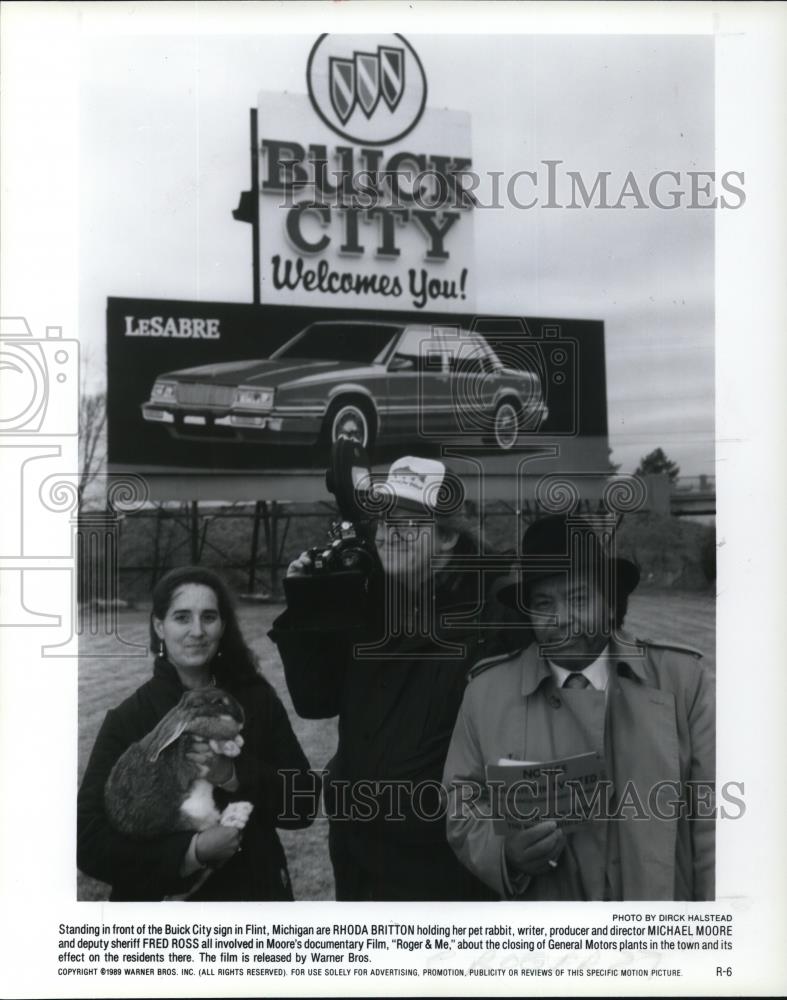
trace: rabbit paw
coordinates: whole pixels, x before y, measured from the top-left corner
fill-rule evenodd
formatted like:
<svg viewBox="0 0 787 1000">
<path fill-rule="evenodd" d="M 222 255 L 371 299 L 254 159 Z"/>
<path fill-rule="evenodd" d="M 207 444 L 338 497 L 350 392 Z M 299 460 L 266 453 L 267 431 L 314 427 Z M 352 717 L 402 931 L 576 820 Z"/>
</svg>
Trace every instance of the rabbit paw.
<svg viewBox="0 0 787 1000">
<path fill-rule="evenodd" d="M 243 738 L 239 735 L 231 740 L 219 740 L 213 739 L 209 740 L 209 745 L 211 749 L 215 754 L 232 758 L 236 757 L 240 754 L 243 743 Z"/>
<path fill-rule="evenodd" d="M 245 828 L 253 808 L 252 803 L 244 801 L 231 802 L 224 810 L 219 821 L 222 826 L 235 828 L 240 830 Z"/>
</svg>

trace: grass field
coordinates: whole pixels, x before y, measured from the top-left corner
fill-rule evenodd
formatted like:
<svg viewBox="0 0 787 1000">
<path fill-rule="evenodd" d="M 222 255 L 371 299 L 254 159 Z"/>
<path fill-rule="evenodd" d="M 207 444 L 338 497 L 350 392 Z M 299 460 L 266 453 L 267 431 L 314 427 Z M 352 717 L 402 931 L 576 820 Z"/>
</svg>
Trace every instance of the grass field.
<svg viewBox="0 0 787 1000">
<path fill-rule="evenodd" d="M 715 679 L 715 601 L 712 593 L 643 590 L 631 596 L 626 627 L 637 636 L 656 640 L 662 638 L 695 646 L 704 652 L 703 664 Z M 90 654 L 81 660 L 79 679 L 79 776 L 80 780 L 96 735 L 107 710 L 117 704 L 148 678 L 152 664 L 147 658 L 101 659 L 102 639 L 90 636 L 83 640 L 83 651 Z M 284 680 L 283 671 L 276 648 L 266 636 L 271 622 L 282 609 L 279 605 L 240 606 L 239 615 L 245 637 L 259 658 L 265 676 L 273 684 L 288 710 L 295 731 L 312 766 L 322 767 L 334 753 L 336 742 L 336 720 L 304 720 L 295 715 Z M 318 819 L 308 830 L 279 832 L 287 854 L 296 899 L 324 900 L 333 898 L 334 887 L 327 847 L 326 821 Z M 119 630 L 124 639 L 139 643 L 147 642 L 148 617 L 146 611 L 138 610 L 121 615 Z M 107 899 L 108 887 L 79 873 L 77 895 L 80 900 Z"/>
</svg>

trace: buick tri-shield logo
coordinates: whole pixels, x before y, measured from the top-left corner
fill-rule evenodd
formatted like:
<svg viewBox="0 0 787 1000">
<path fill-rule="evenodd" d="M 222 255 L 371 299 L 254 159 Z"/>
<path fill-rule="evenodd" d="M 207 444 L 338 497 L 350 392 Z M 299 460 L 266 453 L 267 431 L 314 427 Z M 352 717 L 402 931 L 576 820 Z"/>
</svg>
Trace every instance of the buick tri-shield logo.
<svg viewBox="0 0 787 1000">
<path fill-rule="evenodd" d="M 311 51 L 307 67 L 307 85 L 312 105 L 319 116 L 331 129 L 344 138 L 357 143 L 385 145 L 401 139 L 411 131 L 419 120 L 425 107 L 427 90 L 425 74 L 419 59 L 411 45 L 400 35 L 326 35 L 320 37 Z"/>
<path fill-rule="evenodd" d="M 342 124 L 347 122 L 357 102 L 366 116 L 370 118 L 382 97 L 392 113 L 403 96 L 405 51 L 401 48 L 388 48 L 379 46 L 376 55 L 367 53 L 355 52 L 353 60 L 329 58 L 330 72 L 329 76 L 331 103 Z"/>
</svg>

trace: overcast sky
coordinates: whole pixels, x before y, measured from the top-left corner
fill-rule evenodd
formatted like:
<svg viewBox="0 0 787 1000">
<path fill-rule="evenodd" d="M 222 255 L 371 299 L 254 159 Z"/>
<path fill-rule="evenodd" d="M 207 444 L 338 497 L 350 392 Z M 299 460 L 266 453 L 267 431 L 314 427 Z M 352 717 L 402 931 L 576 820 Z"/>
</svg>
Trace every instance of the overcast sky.
<svg viewBox="0 0 787 1000">
<path fill-rule="evenodd" d="M 110 295 L 249 302 L 252 294 L 249 226 L 232 220 L 239 192 L 249 187 L 248 112 L 261 90 L 305 93 L 305 65 L 315 34 L 286 37 L 143 37 L 87 39 L 83 48 L 80 138 L 80 327 L 96 363 L 102 359 L 106 297 Z M 606 331 L 610 437 L 614 459 L 631 472 L 642 455 L 659 445 L 690 475 L 714 472 L 714 212 L 707 209 L 635 209 L 631 198 L 624 210 L 506 208 L 475 212 L 476 309 L 480 312 L 604 319 Z M 421 58 L 429 83 L 429 106 L 471 112 L 473 161 L 478 171 L 538 170 L 545 176 L 542 160 L 557 160 L 592 181 L 598 171 L 612 171 L 613 201 L 630 170 L 645 191 L 653 173 L 670 169 L 684 175 L 680 187 L 688 191 L 686 171 L 714 169 L 714 72 L 712 39 L 696 36 L 408 36 Z"/>
</svg>

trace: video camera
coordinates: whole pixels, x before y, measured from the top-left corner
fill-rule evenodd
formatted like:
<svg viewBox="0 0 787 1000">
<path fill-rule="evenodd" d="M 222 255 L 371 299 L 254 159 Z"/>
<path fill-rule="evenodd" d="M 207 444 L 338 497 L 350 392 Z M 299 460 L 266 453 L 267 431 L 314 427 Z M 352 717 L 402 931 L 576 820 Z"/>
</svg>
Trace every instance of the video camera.
<svg viewBox="0 0 787 1000">
<path fill-rule="evenodd" d="M 370 580 L 381 568 L 374 539 L 377 519 L 372 510 L 372 504 L 363 502 L 371 495 L 371 468 L 366 452 L 358 442 L 342 436 L 332 446 L 331 463 L 325 474 L 326 487 L 336 500 L 340 518 L 330 525 L 326 544 L 308 549 L 312 569 L 304 575 L 285 577 L 284 588 L 288 608 L 311 619 L 333 622 L 340 626 L 364 623 L 368 600 Z"/>
</svg>

